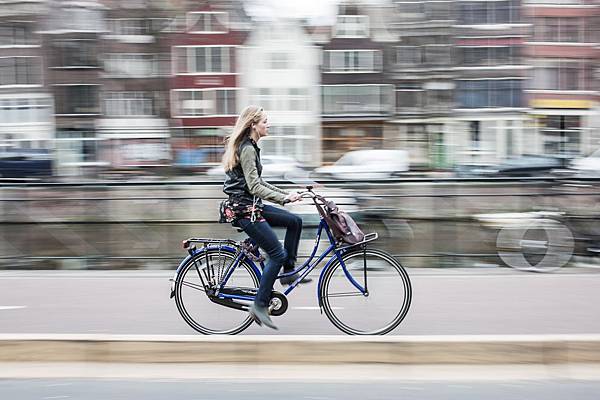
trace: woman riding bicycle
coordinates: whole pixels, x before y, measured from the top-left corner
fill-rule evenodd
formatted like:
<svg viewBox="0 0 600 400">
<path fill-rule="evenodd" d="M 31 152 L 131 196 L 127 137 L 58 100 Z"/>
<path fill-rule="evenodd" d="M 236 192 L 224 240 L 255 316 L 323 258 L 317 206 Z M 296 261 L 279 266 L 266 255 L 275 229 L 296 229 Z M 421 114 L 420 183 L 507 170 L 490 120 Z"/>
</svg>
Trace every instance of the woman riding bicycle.
<svg viewBox="0 0 600 400">
<path fill-rule="evenodd" d="M 225 207 L 225 213 L 232 224 L 239 227 L 270 256 L 261 277 L 257 296 L 249 311 L 256 321 L 273 329 L 277 329 L 270 318 L 268 308 L 274 283 L 282 266 L 285 272 L 293 271 L 303 224 L 301 218 L 285 210 L 269 205 L 262 204 L 262 200 L 283 204 L 300 200 L 300 196 L 296 193 L 286 191 L 269 184 L 261 179 L 262 167 L 260 156 L 260 150 L 257 143 L 261 138 L 267 136 L 269 127 L 266 114 L 262 108 L 255 106 L 248 106 L 241 113 L 227 142 L 223 160 L 226 176 L 223 190 L 229 197 Z M 286 227 L 284 246 L 280 243 L 272 227 Z M 298 278 L 298 274 L 281 278 L 282 284 L 290 284 Z M 304 278 L 301 283 L 310 282 L 311 278 Z"/>
</svg>

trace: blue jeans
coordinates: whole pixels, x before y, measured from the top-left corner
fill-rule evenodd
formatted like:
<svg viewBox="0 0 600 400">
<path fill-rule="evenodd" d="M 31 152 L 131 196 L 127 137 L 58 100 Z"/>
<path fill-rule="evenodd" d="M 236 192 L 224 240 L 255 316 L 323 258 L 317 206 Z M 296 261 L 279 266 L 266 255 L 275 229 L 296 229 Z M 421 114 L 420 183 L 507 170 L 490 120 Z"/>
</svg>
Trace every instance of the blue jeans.
<svg viewBox="0 0 600 400">
<path fill-rule="evenodd" d="M 272 289 L 280 270 L 283 264 L 285 271 L 290 271 L 294 269 L 294 265 L 296 260 L 299 242 L 302 230 L 302 219 L 299 217 L 285 210 L 265 204 L 263 214 L 265 221 L 251 223 L 249 219 L 242 219 L 238 221 L 238 225 L 245 231 L 247 235 L 251 238 L 268 254 L 269 258 L 261 277 L 258 293 L 255 300 L 256 305 L 263 307 L 268 306 Z M 272 227 L 286 227 L 286 232 L 284 242 L 284 246 L 281 245 Z"/>
</svg>

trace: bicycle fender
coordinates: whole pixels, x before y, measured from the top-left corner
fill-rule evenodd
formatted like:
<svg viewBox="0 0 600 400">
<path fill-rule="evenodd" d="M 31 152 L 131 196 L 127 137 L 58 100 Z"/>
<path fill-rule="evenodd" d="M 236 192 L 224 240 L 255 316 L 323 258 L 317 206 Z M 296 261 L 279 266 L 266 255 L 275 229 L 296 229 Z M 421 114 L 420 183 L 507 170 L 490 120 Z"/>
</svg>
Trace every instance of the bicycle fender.
<svg viewBox="0 0 600 400">
<path fill-rule="evenodd" d="M 337 251 L 334 253 L 334 257 L 331 257 L 323 268 L 319 277 L 318 283 L 317 286 L 317 292 L 318 304 L 322 315 L 323 312 L 322 307 L 322 281 L 325 274 L 330 268 L 334 263 L 339 262 L 338 256 L 339 257 L 343 256 L 341 255 L 343 254 L 338 254 Z"/>
</svg>

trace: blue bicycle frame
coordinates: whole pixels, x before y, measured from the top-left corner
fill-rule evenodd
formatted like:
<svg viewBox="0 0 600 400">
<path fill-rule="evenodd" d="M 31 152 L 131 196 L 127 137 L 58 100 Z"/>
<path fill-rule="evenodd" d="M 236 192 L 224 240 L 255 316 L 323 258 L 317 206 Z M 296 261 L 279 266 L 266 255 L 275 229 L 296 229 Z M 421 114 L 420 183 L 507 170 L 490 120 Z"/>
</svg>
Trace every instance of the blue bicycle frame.
<svg viewBox="0 0 600 400">
<path fill-rule="evenodd" d="M 305 277 L 326 257 L 333 252 L 333 256 L 328 260 L 320 275 L 317 287 L 317 296 L 320 307 L 322 303 L 320 287 L 324 275 L 337 259 L 341 265 L 345 275 L 352 285 L 364 295 L 368 295 L 366 288 L 363 288 L 352 276 L 348 271 L 342 257 L 347 252 L 349 248 L 339 249 L 327 223 L 322 217 L 318 228 L 314 247 L 310 256 L 301 266 L 291 271 L 279 275 L 278 278 L 289 276 L 303 271 L 295 282 L 286 289 L 284 293 L 286 296 L 296 288 L 301 280 Z M 230 264 L 218 289 L 214 294 L 222 299 L 240 300 L 247 301 L 254 301 L 254 295 L 227 294 L 222 292 L 234 271 L 243 260 L 254 270 L 260 281 L 261 275 L 261 270 L 256 265 L 253 260 L 247 257 L 245 253 L 231 246 L 209 246 L 194 252 L 184 259 L 176 270 L 176 277 L 181 268 L 192 258 L 207 251 L 219 249 L 236 253 L 234 261 Z M 329 240 L 329 247 L 319 255 L 316 261 L 312 262 L 318 249 L 323 231 L 325 231 Z M 260 263 L 262 269 L 264 269 L 264 263 L 262 260 Z"/>
</svg>

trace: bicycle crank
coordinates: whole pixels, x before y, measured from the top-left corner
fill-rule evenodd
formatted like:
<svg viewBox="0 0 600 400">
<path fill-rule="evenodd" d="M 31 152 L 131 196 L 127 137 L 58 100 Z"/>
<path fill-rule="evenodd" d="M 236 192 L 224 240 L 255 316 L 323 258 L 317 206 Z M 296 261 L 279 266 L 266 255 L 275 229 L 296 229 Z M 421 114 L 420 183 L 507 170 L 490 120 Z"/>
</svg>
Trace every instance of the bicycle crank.
<svg viewBox="0 0 600 400">
<path fill-rule="evenodd" d="M 269 306 L 269 314 L 273 316 L 278 316 L 283 315 L 287 311 L 288 307 L 288 303 L 287 298 L 283 293 L 276 291 L 272 291 L 272 295 Z"/>
</svg>

